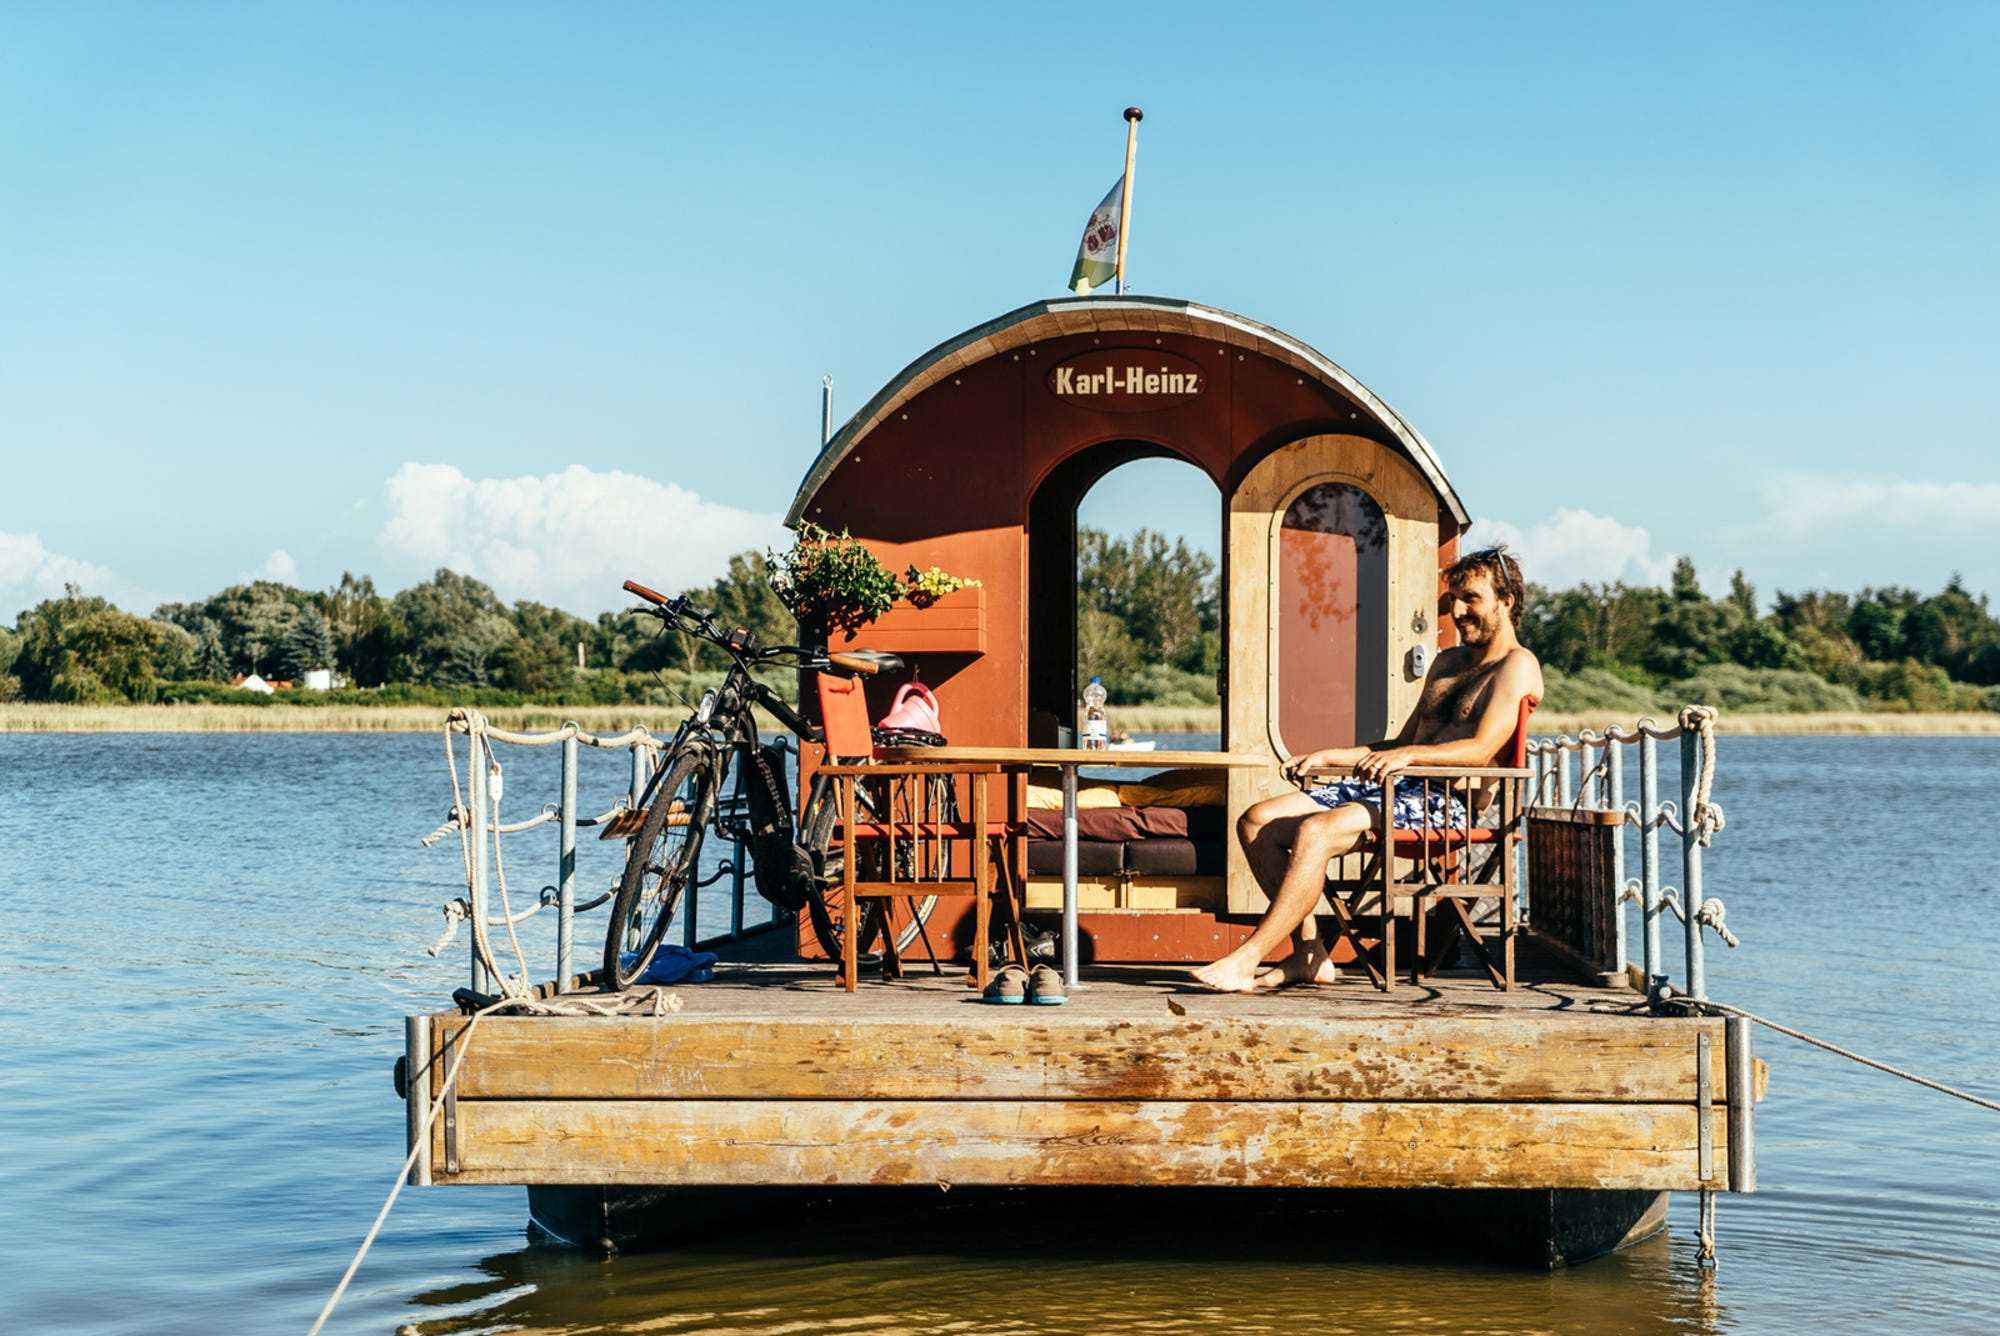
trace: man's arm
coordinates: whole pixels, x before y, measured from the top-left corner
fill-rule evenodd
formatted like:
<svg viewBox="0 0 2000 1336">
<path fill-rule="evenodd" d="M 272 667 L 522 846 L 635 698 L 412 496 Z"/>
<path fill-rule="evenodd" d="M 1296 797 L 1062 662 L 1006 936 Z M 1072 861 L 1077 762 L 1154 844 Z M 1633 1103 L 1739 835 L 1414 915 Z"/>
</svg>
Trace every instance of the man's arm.
<svg viewBox="0 0 2000 1336">
<path fill-rule="evenodd" d="M 1468 738 L 1420 745 L 1400 745 L 1368 753 L 1355 764 L 1354 773 L 1359 777 L 1376 782 L 1409 766 L 1455 766 L 1474 767 L 1490 765 L 1514 736 L 1522 700 L 1535 692 L 1540 676 L 1533 656 L 1519 651 L 1503 662 L 1491 685 L 1475 731 Z"/>
</svg>

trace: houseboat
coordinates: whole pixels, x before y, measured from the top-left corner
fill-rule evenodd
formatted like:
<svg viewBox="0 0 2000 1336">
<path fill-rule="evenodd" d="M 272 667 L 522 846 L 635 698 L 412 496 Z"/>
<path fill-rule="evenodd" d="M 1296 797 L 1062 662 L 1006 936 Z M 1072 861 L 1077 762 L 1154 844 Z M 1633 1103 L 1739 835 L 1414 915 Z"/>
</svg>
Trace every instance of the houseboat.
<svg viewBox="0 0 2000 1336">
<path fill-rule="evenodd" d="M 1034 828 L 1014 848 L 1030 923 L 1068 922 L 1073 990 L 1062 1007 L 983 1006 L 960 970 L 845 981 L 804 930 L 774 932 L 729 952 L 714 981 L 672 988 L 674 1004 L 607 1014 L 487 1014 L 466 1043 L 478 999 L 409 1020 L 407 1100 L 416 1183 L 525 1184 L 537 1225 L 580 1246 L 611 1248 L 783 1200 L 972 1192 L 1262 1193 L 1430 1212 L 1547 1266 L 1599 1255 L 1662 1228 L 1668 1192 L 1753 1189 L 1751 1111 L 1762 1076 L 1743 1027 L 1662 1002 L 1650 898 L 1646 963 L 1628 967 L 1622 937 L 1624 799 L 1540 764 L 1488 847 L 1452 862 L 1482 868 L 1484 905 L 1459 904 L 1423 939 L 1425 900 L 1391 881 L 1339 939 L 1340 983 L 1250 996 L 1198 990 L 1186 972 L 1243 942 L 1266 903 L 1229 831 L 1248 805 L 1287 788 L 1279 763 L 1299 751 L 1393 735 L 1415 707 L 1428 664 L 1454 637 L 1440 610 L 1440 571 L 1456 558 L 1471 516 L 1425 437 L 1341 367 L 1299 339 L 1225 310 L 1152 296 L 1040 300 L 956 335 L 913 360 L 821 445 L 786 517 L 855 536 L 891 569 L 940 567 L 979 582 L 923 609 L 898 607 L 847 642 L 897 655 L 902 667 L 866 685 L 878 715 L 906 681 L 921 680 L 940 702 L 953 748 L 1063 747 L 1078 703 L 1078 505 L 1097 482 L 1135 459 L 1179 459 L 1213 484 L 1221 553 L 1221 749 L 1228 763 L 1176 781 L 1202 791 L 1163 821 L 1098 819 L 1090 831 Z M 933 955 L 969 941 L 966 902 L 943 900 L 927 926 Z M 541 996 L 585 1004 L 605 995 L 565 962 Z M 1386 935 L 1419 981 L 1368 955 Z M 1335 885 L 1366 881 L 1359 865 L 1329 869 Z"/>
</svg>

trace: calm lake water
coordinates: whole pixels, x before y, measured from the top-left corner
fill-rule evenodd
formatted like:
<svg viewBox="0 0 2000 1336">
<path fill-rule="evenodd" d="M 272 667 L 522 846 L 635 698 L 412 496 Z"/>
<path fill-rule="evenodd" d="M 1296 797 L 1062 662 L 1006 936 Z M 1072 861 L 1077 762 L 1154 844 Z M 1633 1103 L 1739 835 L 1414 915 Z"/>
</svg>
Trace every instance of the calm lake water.
<svg viewBox="0 0 2000 1336">
<path fill-rule="evenodd" d="M 435 1009 L 466 977 L 464 938 L 432 960 L 440 906 L 463 890 L 456 841 L 420 848 L 452 800 L 436 736 L 0 736 L 0 980 L 0 1333 L 305 1331 L 391 1188 L 403 1151 L 403 1114 L 389 1083 L 406 1013 Z M 529 1243 L 522 1189 L 407 1189 L 329 1330 L 345 1332 L 1215 1332 L 1586 1332 L 2000 1332 L 2000 1116 L 1758 1031 L 1773 1081 L 1757 1122 L 1761 1193 L 1720 1199 L 1720 1270 L 1706 1277 L 1694 1265 L 1694 1197 L 1676 1196 L 1671 1232 L 1623 1255 L 1550 1276 L 1455 1264 L 1350 1242 L 1361 1221 L 1273 1239 L 1254 1221 L 1136 1220 L 1115 1230 L 968 1215 L 870 1243 L 831 1223 L 723 1238 L 681 1253 L 600 1260 Z M 2000 1013 L 1992 998 L 1999 880 L 1989 819 L 2000 784 L 2000 739 L 1724 739 L 1716 795 L 1729 815 L 1706 878 L 1745 946 L 1710 953 L 1710 995 L 1990 1098 L 2000 1097 Z M 506 756 L 509 820 L 555 796 L 553 749 Z M 509 845 L 516 906 L 551 878 L 554 837 L 545 830 Z M 605 808 L 622 784 L 619 758 L 586 753 L 586 792 Z M 523 930 L 537 978 L 553 974 L 548 914 Z M 586 848 L 585 887 L 610 881 L 616 845 Z"/>
</svg>

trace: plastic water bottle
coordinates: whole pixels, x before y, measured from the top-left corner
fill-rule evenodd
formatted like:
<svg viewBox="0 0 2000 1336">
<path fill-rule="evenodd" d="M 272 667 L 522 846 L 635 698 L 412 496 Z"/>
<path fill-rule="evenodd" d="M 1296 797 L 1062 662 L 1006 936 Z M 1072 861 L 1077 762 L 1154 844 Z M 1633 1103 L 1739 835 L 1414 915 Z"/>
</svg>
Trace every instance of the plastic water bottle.
<svg viewBox="0 0 2000 1336">
<path fill-rule="evenodd" d="M 1082 693 L 1085 706 L 1081 748 L 1091 750 L 1103 750 L 1108 748 L 1109 740 L 1108 722 L 1104 706 L 1108 695 L 1099 677 L 1093 675 Z"/>
</svg>

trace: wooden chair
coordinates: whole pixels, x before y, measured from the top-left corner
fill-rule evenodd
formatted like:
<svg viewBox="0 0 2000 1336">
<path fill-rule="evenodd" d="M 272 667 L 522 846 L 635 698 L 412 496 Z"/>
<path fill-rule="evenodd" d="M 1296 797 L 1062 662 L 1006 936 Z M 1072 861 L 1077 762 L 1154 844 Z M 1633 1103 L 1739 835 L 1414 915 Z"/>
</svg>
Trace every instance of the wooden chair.
<svg viewBox="0 0 2000 1336">
<path fill-rule="evenodd" d="M 1463 820 L 1440 827 L 1409 828 L 1396 825 L 1393 795 L 1383 803 L 1379 824 L 1354 852 L 1363 858 L 1361 876 L 1350 888 L 1329 881 L 1327 895 L 1337 925 L 1378 988 L 1389 992 L 1396 975 L 1396 903 L 1410 900 L 1415 940 L 1411 982 L 1422 982 L 1427 956 L 1427 920 L 1433 905 L 1447 903 L 1495 986 L 1511 992 L 1515 982 L 1515 950 L 1518 931 L 1514 846 L 1522 837 L 1526 799 L 1528 722 L 1538 700 L 1523 698 L 1506 766 L 1432 766 L 1404 768 L 1390 781 L 1415 780 L 1423 785 L 1426 811 L 1434 790 L 1458 797 L 1463 802 Z M 1468 902 L 1494 896 L 1499 898 L 1498 962 L 1468 909 Z M 1379 936 L 1383 961 L 1379 971 L 1360 934 L 1361 923 L 1371 920 Z M 1483 847 L 1487 856 L 1477 861 L 1471 855 Z"/>
<path fill-rule="evenodd" d="M 969 983 L 983 989 L 991 976 L 989 922 L 995 896 L 1006 911 L 1005 922 L 1015 960 L 1025 963 L 1018 874 L 1011 857 L 1025 828 L 1011 809 L 1004 820 L 994 820 L 991 781 L 998 775 L 1010 809 L 1015 785 L 1004 781 L 1003 767 L 989 763 L 878 762 L 860 681 L 822 673 L 817 682 L 829 763 L 820 769 L 834 782 L 840 826 L 836 836 L 845 842 L 842 879 L 848 922 L 842 936 L 841 980 L 848 992 L 857 990 L 861 901 L 871 899 L 896 900 L 930 895 L 971 897 L 974 901 L 973 966 Z M 892 915 L 885 915 L 884 969 L 889 978 L 901 975 Z M 874 814 L 858 810 L 857 787 L 866 782 L 874 799 Z M 867 845 L 882 845 L 872 858 Z"/>
</svg>

